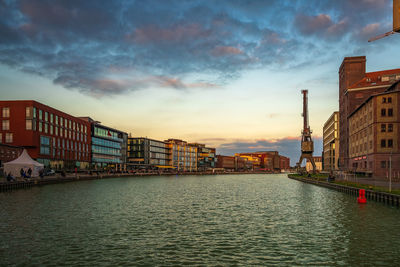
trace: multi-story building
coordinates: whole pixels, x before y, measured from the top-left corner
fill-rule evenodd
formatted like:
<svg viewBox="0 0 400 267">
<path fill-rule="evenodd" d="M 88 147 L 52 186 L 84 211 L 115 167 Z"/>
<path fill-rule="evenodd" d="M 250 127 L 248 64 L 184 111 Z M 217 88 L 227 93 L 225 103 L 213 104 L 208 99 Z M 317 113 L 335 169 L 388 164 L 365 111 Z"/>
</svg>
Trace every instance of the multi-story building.
<svg viewBox="0 0 400 267">
<path fill-rule="evenodd" d="M 229 156 L 217 155 L 217 168 L 222 168 L 226 170 L 234 171 L 236 166 L 235 165 L 235 157 L 233 156 Z"/>
<path fill-rule="evenodd" d="M 216 149 L 214 148 L 210 148 L 205 146 L 205 144 L 192 143 L 188 145 L 192 145 L 191 146 L 197 147 L 197 170 L 200 171 L 206 171 L 212 169 L 216 167 L 217 158 L 216 157 Z"/>
<path fill-rule="evenodd" d="M 48 106 L 32 100 L 24 100 L 20 101 L 0 101 L 0 107 L 1 113 L 0 143 L 17 146 L 24 147 L 32 158 L 48 167 L 57 168 L 88 168 L 91 159 L 90 138 L 91 131 L 89 123 L 83 120 Z"/>
<path fill-rule="evenodd" d="M 349 115 L 349 132 L 350 136 L 349 141 L 350 170 L 376 177 L 387 177 L 390 175 L 399 179 L 400 171 L 400 90 L 400 82 L 397 82 L 385 92 L 376 94 L 371 96 L 354 111 Z"/>
<path fill-rule="evenodd" d="M 362 56 L 358 57 L 345 57 L 339 69 L 339 111 L 340 115 L 339 122 L 339 141 L 340 145 L 339 156 L 339 166 L 341 170 L 349 170 L 349 131 L 348 116 L 362 103 L 370 96 L 373 94 L 384 92 L 389 87 L 396 81 L 400 79 L 400 69 L 396 69 L 373 72 L 366 73 L 366 56 Z"/>
<path fill-rule="evenodd" d="M 323 166 L 322 165 L 322 157 L 320 156 L 315 156 L 313 157 L 315 165 L 316 166 L 315 171 L 322 171 Z M 313 170 L 313 167 L 311 162 L 307 159 L 306 164 L 306 171 L 309 172 Z"/>
<path fill-rule="evenodd" d="M 92 135 L 91 136 L 91 153 L 92 164 L 94 168 L 111 168 L 119 170 L 126 170 L 126 155 L 127 133 L 102 125 L 100 122 L 94 120 L 89 117 L 81 117 L 81 119 L 89 123 Z"/>
<path fill-rule="evenodd" d="M 275 171 L 279 171 L 281 168 L 280 163 L 281 161 L 279 153 L 276 151 L 263 151 L 259 152 L 241 153 L 236 153 L 235 156 L 246 157 L 250 160 L 253 161 L 253 165 L 255 170 Z M 259 160 L 255 161 L 254 162 L 254 158 L 259 158 Z"/>
<path fill-rule="evenodd" d="M 290 158 L 283 156 L 280 155 L 279 157 L 280 159 L 280 168 L 281 172 L 283 170 L 289 170 L 290 168 Z"/>
<path fill-rule="evenodd" d="M 169 139 L 164 141 L 167 145 L 170 151 L 170 156 L 171 166 L 175 167 L 179 171 L 187 171 L 191 172 L 193 171 L 197 171 L 197 147 L 189 144 L 185 141 L 177 139 Z"/>
<path fill-rule="evenodd" d="M 141 168 L 149 169 L 158 168 L 166 168 L 171 167 L 170 156 L 170 150 L 165 142 L 147 138 L 141 137 L 128 137 L 128 144 L 127 155 L 128 159 L 127 164 L 130 169 Z"/>
<path fill-rule="evenodd" d="M 338 170 L 339 146 L 339 112 L 333 112 L 333 113 L 326 122 L 323 127 L 323 170 L 327 171 L 331 171 Z"/>
</svg>

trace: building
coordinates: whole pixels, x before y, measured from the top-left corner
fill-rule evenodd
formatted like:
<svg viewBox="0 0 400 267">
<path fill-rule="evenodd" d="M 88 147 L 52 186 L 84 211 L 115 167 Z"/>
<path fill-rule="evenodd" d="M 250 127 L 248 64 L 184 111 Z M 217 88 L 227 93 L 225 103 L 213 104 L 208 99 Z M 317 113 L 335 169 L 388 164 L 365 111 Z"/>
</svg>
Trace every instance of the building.
<svg viewBox="0 0 400 267">
<path fill-rule="evenodd" d="M 245 157 L 249 160 L 253 162 L 253 164 L 254 170 L 273 171 L 280 171 L 281 169 L 281 159 L 279 153 L 276 151 L 263 151 L 259 152 L 239 153 L 234 154 L 236 155 L 234 156 Z M 259 158 L 256 161 L 255 158 Z"/>
<path fill-rule="evenodd" d="M 290 158 L 283 156 L 280 155 L 279 157 L 280 161 L 280 165 L 279 166 L 281 167 L 279 167 L 281 171 L 284 170 L 290 170 Z"/>
<path fill-rule="evenodd" d="M 174 167 L 179 171 L 185 171 L 192 172 L 197 171 L 197 147 L 186 142 L 178 139 L 169 139 L 164 141 L 166 143 L 169 150 L 170 156 L 169 161 L 170 159 L 170 165 Z"/>
<path fill-rule="evenodd" d="M 192 143 L 188 145 L 190 145 L 194 147 L 197 147 L 197 170 L 200 171 L 206 171 L 212 169 L 216 167 L 217 158 L 216 157 L 216 149 L 214 148 L 210 148 L 205 146 L 205 144 L 193 143 Z"/>
<path fill-rule="evenodd" d="M 90 124 L 89 125 L 91 134 L 91 159 L 92 167 L 96 169 L 102 169 L 106 168 L 109 169 L 126 170 L 126 164 L 127 158 L 126 154 L 127 140 L 127 133 L 105 126 L 89 117 L 82 117 L 80 118 Z"/>
<path fill-rule="evenodd" d="M 127 162 L 129 169 L 135 169 L 142 168 L 146 169 L 165 168 L 172 168 L 170 158 L 170 151 L 166 142 L 156 140 L 142 137 L 128 137 L 127 156 L 128 159 Z"/>
<path fill-rule="evenodd" d="M 22 153 L 23 149 L 22 147 L 9 145 L 0 143 L 0 167 L 5 163 L 13 160 L 19 157 L 20 154 Z"/>
<path fill-rule="evenodd" d="M 315 156 L 313 157 L 316 167 L 315 171 L 322 171 L 322 157 L 320 156 Z M 307 159 L 306 164 L 306 171 L 309 172 L 313 171 L 313 167 L 311 162 Z"/>
<path fill-rule="evenodd" d="M 91 131 L 90 124 L 86 121 L 48 106 L 32 100 L 24 100 L 20 101 L 0 101 L 0 107 L 1 113 L 0 143 L 4 143 L 8 145 L 24 147 L 32 158 L 48 167 L 57 169 L 64 168 L 88 168 L 91 158 L 90 139 Z"/>
<path fill-rule="evenodd" d="M 235 170 L 235 157 L 233 156 L 229 156 L 217 155 L 217 168 L 222 168 L 226 170 L 233 171 Z"/>
<path fill-rule="evenodd" d="M 398 81 L 385 92 L 376 94 L 371 96 L 354 111 L 349 116 L 349 141 L 350 170 L 367 175 L 371 175 L 375 177 L 387 178 L 391 176 L 394 178 L 400 178 L 400 83 Z"/>
<path fill-rule="evenodd" d="M 333 112 L 333 113 L 326 122 L 323 127 L 323 170 L 328 171 L 333 171 L 338 170 L 339 146 L 339 112 Z"/>
<path fill-rule="evenodd" d="M 348 116 L 372 94 L 381 93 L 390 87 L 395 81 L 400 79 L 400 69 L 396 69 L 373 72 L 366 73 L 366 56 L 360 56 L 358 57 L 345 57 L 339 69 L 339 141 L 340 145 L 339 156 L 339 168 L 343 170 L 349 170 L 349 131 Z"/>
</svg>

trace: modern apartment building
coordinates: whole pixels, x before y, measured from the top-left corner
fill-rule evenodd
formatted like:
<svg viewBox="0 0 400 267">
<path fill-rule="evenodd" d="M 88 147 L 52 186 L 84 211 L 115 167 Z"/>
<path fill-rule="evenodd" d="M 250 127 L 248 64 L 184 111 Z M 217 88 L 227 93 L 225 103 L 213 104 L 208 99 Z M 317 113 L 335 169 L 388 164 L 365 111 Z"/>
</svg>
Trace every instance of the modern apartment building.
<svg viewBox="0 0 400 267">
<path fill-rule="evenodd" d="M 10 145 L 24 147 L 32 158 L 42 163 L 46 166 L 54 168 L 88 168 L 91 160 L 91 155 L 90 140 L 91 130 L 90 123 L 79 118 L 32 100 L 24 100 L 20 101 L 0 101 L 0 143 L 4 143 Z"/>
<path fill-rule="evenodd" d="M 338 167 L 339 149 L 340 151 L 339 142 L 339 112 L 333 112 L 333 113 L 326 122 L 323 127 L 323 170 L 328 171 L 334 171 L 339 169 Z"/>
<path fill-rule="evenodd" d="M 126 161 L 127 133 L 103 125 L 99 122 L 94 120 L 89 117 L 81 117 L 81 119 L 89 123 L 91 131 L 91 158 L 93 167 L 97 169 L 110 168 L 120 170 L 126 170 Z"/>
<path fill-rule="evenodd" d="M 190 172 L 197 171 L 197 147 L 189 144 L 185 141 L 177 139 L 169 139 L 164 141 L 167 145 L 170 151 L 170 157 L 171 165 L 179 171 L 188 171 Z"/>
<path fill-rule="evenodd" d="M 168 147 L 166 142 L 156 140 L 143 137 L 128 137 L 127 156 L 127 164 L 129 169 L 146 168 L 144 169 L 163 168 L 172 168 L 170 158 L 170 151 Z"/>
<path fill-rule="evenodd" d="M 340 145 L 339 156 L 339 168 L 343 170 L 349 170 L 349 131 L 348 116 L 369 97 L 374 94 L 383 92 L 391 86 L 396 81 L 400 79 L 400 69 L 396 69 L 373 72 L 366 72 L 366 56 L 360 56 L 358 57 L 345 57 L 339 69 L 339 111 L 340 115 L 339 122 L 339 141 Z"/>
<path fill-rule="evenodd" d="M 190 145 L 197 148 L 197 170 L 200 171 L 206 171 L 212 169 L 216 167 L 217 158 L 216 157 L 216 149 L 214 148 L 210 148 L 205 146 L 205 144 L 193 143 L 192 143 L 188 145 Z"/>
<path fill-rule="evenodd" d="M 371 96 L 354 111 L 349 115 L 349 145 L 350 169 L 355 172 L 362 173 L 376 177 L 388 178 L 390 175 L 394 178 L 400 178 L 400 81 L 393 85 L 385 92 L 376 94 Z"/>
</svg>

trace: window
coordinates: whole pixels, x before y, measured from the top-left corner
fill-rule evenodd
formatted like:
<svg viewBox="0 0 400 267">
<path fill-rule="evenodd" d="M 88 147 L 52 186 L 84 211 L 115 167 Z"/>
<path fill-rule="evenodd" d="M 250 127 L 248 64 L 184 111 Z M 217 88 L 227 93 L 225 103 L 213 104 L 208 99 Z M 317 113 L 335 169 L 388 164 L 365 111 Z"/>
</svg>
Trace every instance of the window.
<svg viewBox="0 0 400 267">
<path fill-rule="evenodd" d="M 36 118 L 36 109 L 37 108 L 33 107 L 33 118 Z"/>
<path fill-rule="evenodd" d="M 381 116 L 386 116 L 386 109 L 381 109 Z"/>
<path fill-rule="evenodd" d="M 53 123 L 53 114 L 50 114 L 50 123 Z"/>
<path fill-rule="evenodd" d="M 48 125 L 46 122 L 44 125 L 44 132 L 47 133 L 48 133 Z"/>
<path fill-rule="evenodd" d="M 42 120 L 42 110 L 39 109 L 38 113 L 39 111 L 39 120 Z"/>
<path fill-rule="evenodd" d="M 46 155 L 50 155 L 50 141 L 51 143 L 50 137 L 44 136 L 40 136 L 40 154 Z"/>
<path fill-rule="evenodd" d="M 10 124 L 9 120 L 3 120 L 2 123 L 2 130 L 9 130 L 10 128 Z"/>
<path fill-rule="evenodd" d="M 58 115 L 56 115 L 55 118 L 55 124 L 58 125 Z"/>
<path fill-rule="evenodd" d="M 388 103 L 392 103 L 392 97 L 388 97 Z"/>
<path fill-rule="evenodd" d="M 392 139 L 388 139 L 388 140 L 387 144 L 389 148 L 392 148 L 393 146 L 393 140 Z"/>
<path fill-rule="evenodd" d="M 388 110 L 388 116 L 391 117 L 393 116 L 393 110 L 394 109 L 390 108 Z"/>
<path fill-rule="evenodd" d="M 32 110 L 34 108 L 30 107 L 26 107 L 26 118 L 32 118 L 33 113 Z"/>
<path fill-rule="evenodd" d="M 45 120 L 47 123 L 48 119 L 48 112 L 45 112 Z"/>
<path fill-rule="evenodd" d="M 42 122 L 39 122 L 39 132 L 42 132 Z"/>
<path fill-rule="evenodd" d="M 393 124 L 388 124 L 388 132 L 393 132 Z"/>
<path fill-rule="evenodd" d="M 5 118 L 9 118 L 10 116 L 10 108 L 8 107 L 4 107 L 2 110 L 2 117 Z"/>
<path fill-rule="evenodd" d="M 55 130 L 55 135 L 58 136 L 58 127 L 56 125 Z"/>
<path fill-rule="evenodd" d="M 384 148 L 386 147 L 386 141 L 387 140 L 383 139 L 381 141 L 381 147 Z"/>
<path fill-rule="evenodd" d="M 381 161 L 381 168 L 386 168 L 386 161 Z"/>
<path fill-rule="evenodd" d="M 32 120 L 26 120 L 26 130 L 32 130 Z"/>
<path fill-rule="evenodd" d="M 386 97 L 383 97 L 382 99 L 382 103 L 386 103 Z"/>
<path fill-rule="evenodd" d="M 0 143 L 2 143 L 2 133 L 0 133 Z"/>
<path fill-rule="evenodd" d="M 53 125 L 50 125 L 50 134 L 53 135 Z"/>
<path fill-rule="evenodd" d="M 13 134 L 11 133 L 6 133 L 5 138 L 5 142 L 8 143 L 12 143 L 13 141 Z"/>
<path fill-rule="evenodd" d="M 386 132 L 386 124 L 381 124 L 381 132 Z"/>
</svg>

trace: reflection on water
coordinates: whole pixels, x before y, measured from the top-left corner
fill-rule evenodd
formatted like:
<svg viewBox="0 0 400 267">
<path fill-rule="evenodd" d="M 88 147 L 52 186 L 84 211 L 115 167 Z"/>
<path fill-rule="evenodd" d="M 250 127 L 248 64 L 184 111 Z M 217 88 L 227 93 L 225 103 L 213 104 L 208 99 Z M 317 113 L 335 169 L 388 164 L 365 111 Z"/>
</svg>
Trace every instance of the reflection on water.
<svg viewBox="0 0 400 267">
<path fill-rule="evenodd" d="M 86 181 L 40 187 L 0 194 L 0 255 L 2 264 L 55 265 L 128 265 L 246 265 L 358 265 L 396 265 L 400 259 L 400 247 L 399 230 L 400 213 L 398 209 L 371 202 L 363 206 L 358 205 L 355 197 L 289 179 L 282 175 L 222 175 L 218 176 L 193 176 L 126 178 Z"/>
</svg>

